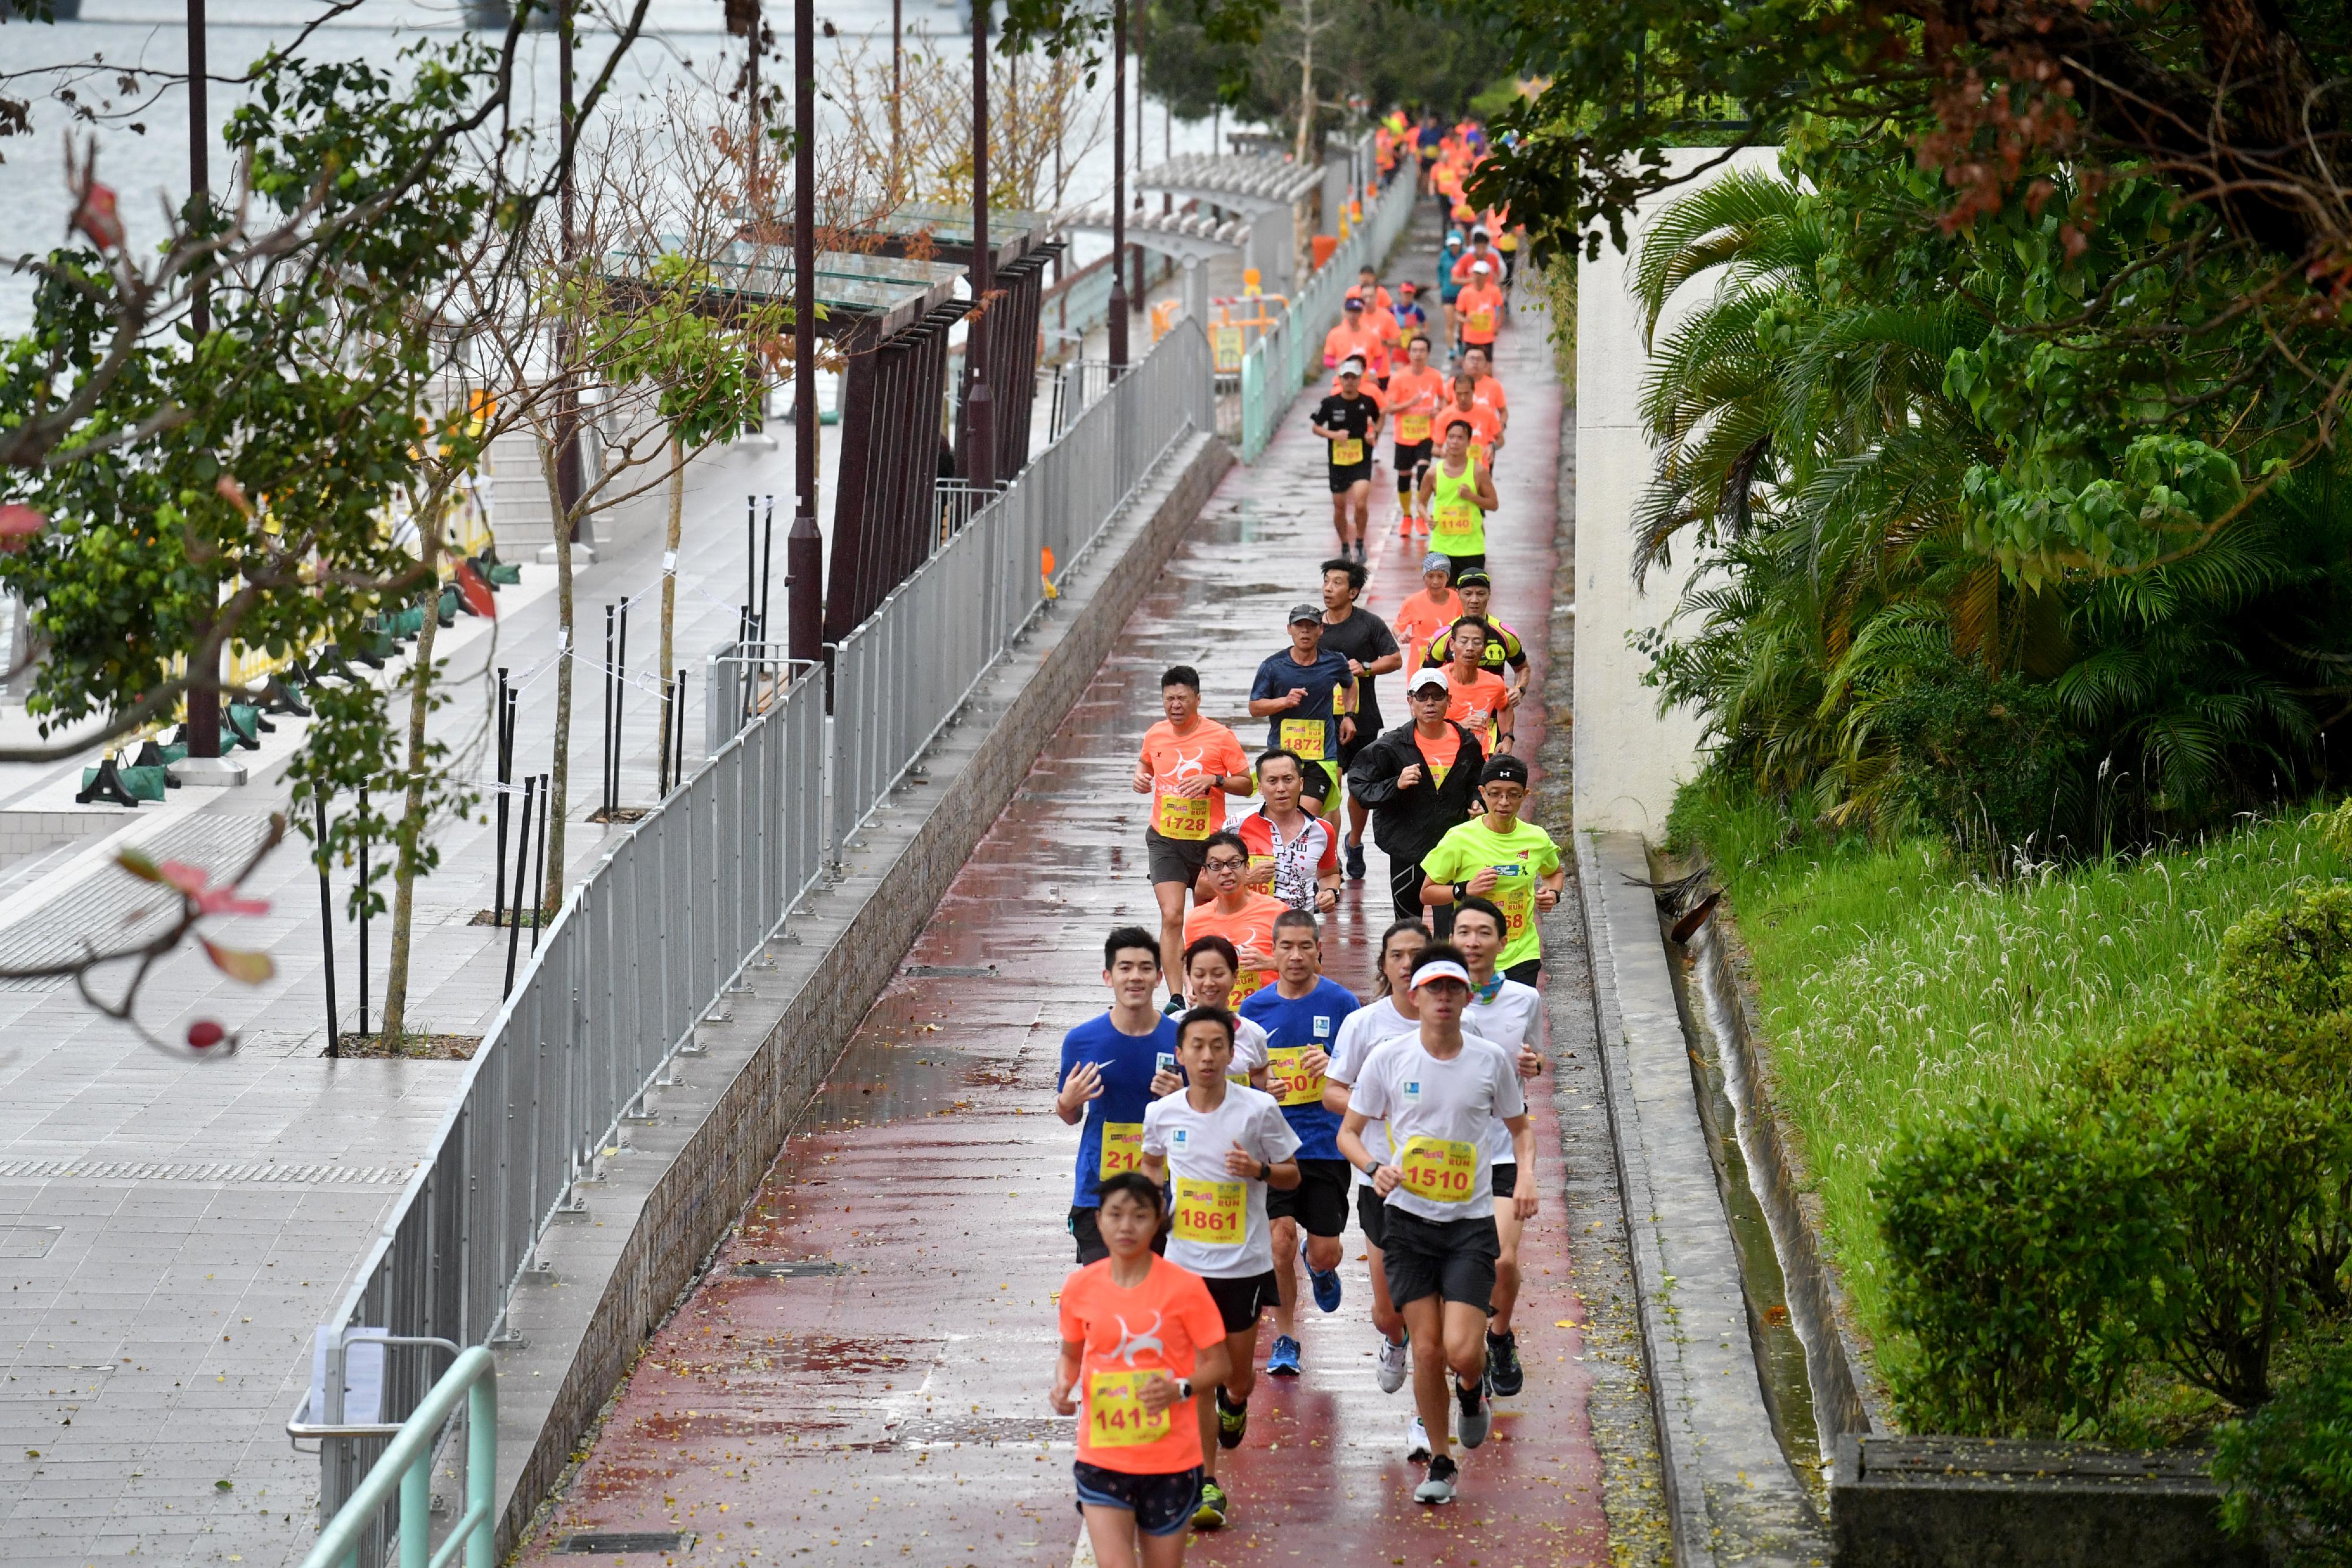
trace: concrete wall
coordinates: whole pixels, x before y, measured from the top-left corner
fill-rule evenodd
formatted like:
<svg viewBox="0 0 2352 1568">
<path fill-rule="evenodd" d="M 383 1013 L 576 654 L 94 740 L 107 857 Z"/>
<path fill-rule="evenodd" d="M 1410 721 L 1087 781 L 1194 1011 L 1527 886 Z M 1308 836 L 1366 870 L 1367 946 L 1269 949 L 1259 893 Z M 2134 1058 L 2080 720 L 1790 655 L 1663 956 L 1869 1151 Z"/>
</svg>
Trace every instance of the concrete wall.
<svg viewBox="0 0 2352 1568">
<path fill-rule="evenodd" d="M 1573 811 L 1579 831 L 1627 831 L 1659 840 L 1675 791 L 1699 767 L 1700 721 L 1687 709 L 1659 715 L 1656 691 L 1641 684 L 1649 661 L 1627 643 L 1630 634 L 1664 624 L 1690 580 L 1690 551 L 1679 549 L 1672 570 L 1653 569 L 1640 590 L 1633 583 L 1632 518 L 1654 470 L 1655 450 L 1641 425 L 1637 402 L 1649 361 L 1641 315 L 1630 287 L 1643 235 L 1672 193 L 1656 198 L 1629 220 L 1627 253 L 1604 244 L 1600 259 L 1581 264 L 1578 282 L 1575 737 Z M 1711 148 L 1669 150 L 1666 167 L 1679 172 L 1720 155 Z M 1776 152 L 1745 150 L 1725 167 L 1769 171 L 1776 167 Z M 1677 319 L 1670 310 L 1660 335 Z"/>
</svg>

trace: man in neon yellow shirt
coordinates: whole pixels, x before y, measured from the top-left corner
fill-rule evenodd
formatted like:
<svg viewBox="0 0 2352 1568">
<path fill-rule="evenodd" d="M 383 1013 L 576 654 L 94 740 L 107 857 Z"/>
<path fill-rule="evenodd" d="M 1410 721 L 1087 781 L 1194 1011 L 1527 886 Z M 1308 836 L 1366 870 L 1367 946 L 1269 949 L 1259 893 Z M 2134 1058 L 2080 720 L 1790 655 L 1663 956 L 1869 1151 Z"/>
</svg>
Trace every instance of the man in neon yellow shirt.
<svg viewBox="0 0 2352 1568">
<path fill-rule="evenodd" d="M 1564 887 L 1565 870 L 1557 846 L 1545 830 L 1519 820 L 1530 776 L 1526 761 L 1507 754 L 1492 758 L 1483 768 L 1479 792 L 1486 813 L 1454 827 L 1423 860 L 1423 904 L 1440 910 L 1441 935 L 1451 928 L 1450 907 L 1464 897 L 1484 897 L 1505 912 L 1506 941 L 1495 962 L 1507 977 L 1523 984 L 1535 984 L 1539 969 L 1541 945 L 1536 916 L 1555 907 Z"/>
</svg>

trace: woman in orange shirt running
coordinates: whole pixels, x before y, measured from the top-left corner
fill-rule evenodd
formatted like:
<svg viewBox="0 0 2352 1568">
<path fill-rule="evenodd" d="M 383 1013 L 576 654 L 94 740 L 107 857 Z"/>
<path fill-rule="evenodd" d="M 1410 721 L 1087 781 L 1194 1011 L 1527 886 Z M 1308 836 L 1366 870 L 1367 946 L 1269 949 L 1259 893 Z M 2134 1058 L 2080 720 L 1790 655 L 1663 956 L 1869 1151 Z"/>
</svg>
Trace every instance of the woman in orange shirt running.
<svg viewBox="0 0 2352 1568">
<path fill-rule="evenodd" d="M 1485 622 L 1465 617 L 1454 624 L 1449 638 L 1451 659 L 1444 667 L 1450 695 L 1446 717 L 1466 727 L 1485 741 L 1490 757 L 1511 748 L 1513 732 L 1506 727 L 1517 693 L 1498 676 L 1482 667 L 1487 630 Z"/>
</svg>

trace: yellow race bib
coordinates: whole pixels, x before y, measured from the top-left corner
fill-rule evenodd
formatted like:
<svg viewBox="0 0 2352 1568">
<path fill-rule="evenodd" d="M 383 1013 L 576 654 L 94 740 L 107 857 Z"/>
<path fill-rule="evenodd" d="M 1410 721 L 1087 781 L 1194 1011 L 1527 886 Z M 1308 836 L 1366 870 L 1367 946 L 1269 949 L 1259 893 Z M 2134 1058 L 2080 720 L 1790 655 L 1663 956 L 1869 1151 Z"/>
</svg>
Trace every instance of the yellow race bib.
<svg viewBox="0 0 2352 1568">
<path fill-rule="evenodd" d="M 1246 1217 L 1245 1185 L 1240 1180 L 1220 1180 L 1179 1176 L 1175 1180 L 1176 1198 L 1171 1235 L 1174 1239 L 1215 1247 L 1239 1247 L 1244 1239 Z"/>
<path fill-rule="evenodd" d="M 1523 867 L 1496 867 L 1499 879 L 1496 887 L 1488 895 L 1506 915 L 1506 939 L 1515 938 L 1525 931 L 1529 916 L 1534 890 L 1531 878 L 1524 874 Z"/>
<path fill-rule="evenodd" d="M 1330 461 L 1332 465 L 1345 467 L 1361 463 L 1364 459 L 1364 444 L 1360 438 L 1348 437 L 1335 440 L 1331 443 Z"/>
<path fill-rule="evenodd" d="M 1161 836 L 1175 840 L 1196 841 L 1206 839 L 1211 831 L 1209 797 L 1191 798 L 1161 792 L 1156 799 L 1152 826 Z"/>
<path fill-rule="evenodd" d="M 1139 1169 L 1142 1155 L 1141 1144 L 1142 1123 L 1107 1122 L 1103 1124 L 1098 1166 L 1098 1179 Z"/>
<path fill-rule="evenodd" d="M 1267 1089 L 1282 1106 L 1320 1104 L 1325 1082 L 1323 1072 L 1310 1072 L 1303 1064 L 1307 1047 L 1282 1047 L 1270 1050 Z"/>
<path fill-rule="evenodd" d="M 1272 971 L 1245 967 L 1236 977 L 1229 998 L 1229 1007 L 1237 1008 L 1240 1002 L 1272 982 L 1274 977 Z"/>
<path fill-rule="evenodd" d="M 1398 440 L 1401 444 L 1410 445 L 1432 438 L 1432 415 L 1425 414 L 1406 414 L 1400 417 Z"/>
<path fill-rule="evenodd" d="M 1327 723 L 1320 719 L 1299 719 L 1286 718 L 1280 721 L 1278 734 L 1282 747 L 1307 760 L 1321 760 L 1325 755 Z"/>
<path fill-rule="evenodd" d="M 1139 1389 L 1149 1381 L 1165 1375 L 1155 1371 L 1097 1371 L 1089 1375 L 1086 1405 L 1088 1444 L 1096 1448 L 1114 1448 L 1147 1445 L 1170 1436 L 1171 1406 L 1152 1413 L 1144 1409 L 1139 1399 Z"/>
<path fill-rule="evenodd" d="M 1408 1192 L 1425 1200 L 1447 1204 L 1466 1203 L 1477 1196 L 1474 1190 L 1477 1161 L 1475 1144 L 1417 1135 L 1408 1140 L 1397 1162 L 1404 1176 L 1401 1186 Z"/>
<path fill-rule="evenodd" d="M 1439 503 L 1433 509 L 1433 519 L 1452 531 L 1466 530 L 1475 526 L 1481 516 L 1479 509 L 1474 503 L 1465 500 L 1454 499 Z"/>
<path fill-rule="evenodd" d="M 1469 330 L 1491 333 L 1495 329 L 1494 313 L 1490 307 L 1473 311 L 1470 318 Z"/>
</svg>

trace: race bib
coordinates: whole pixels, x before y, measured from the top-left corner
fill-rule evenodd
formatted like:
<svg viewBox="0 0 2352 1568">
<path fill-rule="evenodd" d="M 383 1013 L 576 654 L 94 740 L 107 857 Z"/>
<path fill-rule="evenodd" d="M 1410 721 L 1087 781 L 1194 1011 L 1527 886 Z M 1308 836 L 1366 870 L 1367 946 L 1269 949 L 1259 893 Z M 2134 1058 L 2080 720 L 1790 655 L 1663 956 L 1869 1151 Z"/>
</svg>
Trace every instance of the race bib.
<svg viewBox="0 0 2352 1568">
<path fill-rule="evenodd" d="M 1163 793 L 1157 797 L 1152 825 L 1162 837 L 1178 840 L 1197 841 L 1205 839 L 1211 831 L 1209 797 L 1192 798 Z"/>
<path fill-rule="evenodd" d="M 1480 517 L 1480 511 L 1473 502 L 1458 499 L 1451 499 L 1438 504 L 1433 510 L 1434 520 L 1451 530 L 1466 530 L 1475 526 Z"/>
<path fill-rule="evenodd" d="M 1299 719 L 1286 718 L 1280 721 L 1278 732 L 1281 747 L 1306 760 L 1322 760 L 1325 755 L 1327 723 L 1320 719 Z"/>
<path fill-rule="evenodd" d="M 1489 896 L 1506 915 L 1506 940 L 1516 938 L 1527 929 L 1534 891 L 1530 879 L 1524 874 L 1524 867 L 1496 867 L 1500 880 Z"/>
<path fill-rule="evenodd" d="M 1406 414 L 1400 417 L 1398 440 L 1401 444 L 1412 445 L 1432 438 L 1432 416 L 1427 414 Z"/>
<path fill-rule="evenodd" d="M 1239 1180 L 1215 1180 L 1180 1176 L 1175 1181 L 1176 1194 L 1172 1238 L 1213 1247 L 1238 1247 L 1243 1242 L 1246 1218 L 1245 1184 Z"/>
<path fill-rule="evenodd" d="M 1323 1072 L 1309 1072 L 1303 1063 L 1307 1047 L 1273 1048 L 1269 1052 L 1267 1090 L 1283 1107 L 1320 1103 L 1325 1082 Z"/>
<path fill-rule="evenodd" d="M 1274 976 L 1271 970 L 1244 967 L 1236 978 L 1229 997 L 1229 1009 L 1237 1009 L 1240 1002 L 1273 982 Z"/>
<path fill-rule="evenodd" d="M 1491 333 L 1495 329 L 1494 312 L 1491 308 L 1484 308 L 1471 312 L 1469 330 Z"/>
<path fill-rule="evenodd" d="M 1475 1195 L 1474 1189 L 1477 1162 L 1475 1144 L 1416 1135 L 1407 1141 L 1397 1162 L 1403 1174 L 1403 1189 L 1428 1201 L 1451 1204 L 1469 1202 Z"/>
<path fill-rule="evenodd" d="M 1107 1122 L 1103 1123 L 1098 1166 L 1098 1178 L 1107 1178 L 1116 1175 L 1139 1169 L 1142 1155 L 1141 1141 L 1142 1123 Z"/>
<path fill-rule="evenodd" d="M 1363 440 L 1355 436 L 1334 440 L 1331 444 L 1330 462 L 1333 466 L 1344 467 L 1360 464 L 1365 455 Z"/>
<path fill-rule="evenodd" d="M 1144 1409 L 1139 1396 L 1143 1385 L 1164 1375 L 1156 1371 L 1096 1371 L 1088 1376 L 1087 1404 L 1087 1439 L 1092 1448 L 1117 1448 L 1147 1445 L 1170 1436 L 1172 1406 L 1153 1413 Z"/>
</svg>

